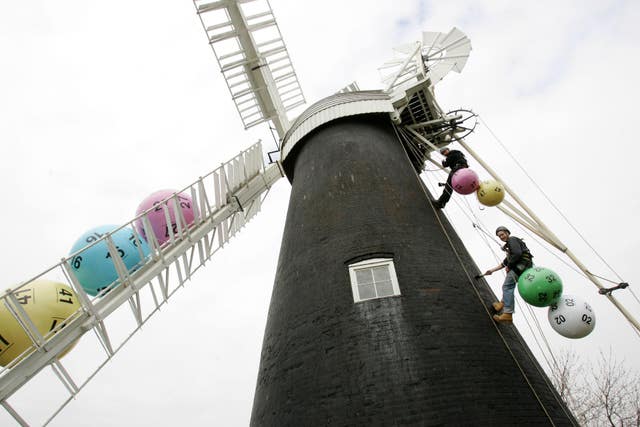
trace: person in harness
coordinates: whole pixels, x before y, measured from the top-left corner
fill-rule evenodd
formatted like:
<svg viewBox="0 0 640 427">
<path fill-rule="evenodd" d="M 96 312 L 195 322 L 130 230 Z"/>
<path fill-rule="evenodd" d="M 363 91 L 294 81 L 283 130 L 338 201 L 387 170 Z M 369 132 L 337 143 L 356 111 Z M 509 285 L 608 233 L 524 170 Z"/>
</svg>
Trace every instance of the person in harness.
<svg viewBox="0 0 640 427">
<path fill-rule="evenodd" d="M 497 313 L 492 318 L 499 323 L 511 323 L 515 307 L 514 290 L 519 277 L 525 270 L 533 266 L 531 253 L 522 239 L 510 235 L 510 231 L 505 226 L 499 226 L 496 230 L 496 234 L 501 241 L 506 243 L 501 249 L 506 252 L 506 258 L 497 266 L 486 271 L 483 275 L 489 275 L 505 267 L 507 272 L 502 288 L 502 300 L 491 304 Z"/>
<path fill-rule="evenodd" d="M 460 169 L 467 168 L 468 166 L 467 160 L 462 152 L 457 150 L 451 150 L 447 147 L 440 149 L 440 153 L 444 155 L 445 159 L 441 162 L 443 167 L 450 167 L 450 172 L 447 179 L 444 190 L 439 198 L 433 202 L 434 208 L 443 209 L 450 199 L 453 191 L 451 182 L 454 173 Z"/>
</svg>

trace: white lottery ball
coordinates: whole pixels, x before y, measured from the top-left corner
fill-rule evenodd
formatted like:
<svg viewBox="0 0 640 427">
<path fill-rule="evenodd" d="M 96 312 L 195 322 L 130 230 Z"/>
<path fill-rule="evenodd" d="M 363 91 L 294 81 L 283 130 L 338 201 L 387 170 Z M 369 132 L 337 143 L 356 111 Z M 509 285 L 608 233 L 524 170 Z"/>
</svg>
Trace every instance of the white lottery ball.
<svg viewBox="0 0 640 427">
<path fill-rule="evenodd" d="M 548 312 L 548 320 L 554 330 L 562 336 L 575 339 L 584 337 L 591 333 L 595 327 L 596 317 L 592 308 L 583 298 L 573 295 L 562 295 L 559 299 L 556 304 L 550 306 Z"/>
</svg>

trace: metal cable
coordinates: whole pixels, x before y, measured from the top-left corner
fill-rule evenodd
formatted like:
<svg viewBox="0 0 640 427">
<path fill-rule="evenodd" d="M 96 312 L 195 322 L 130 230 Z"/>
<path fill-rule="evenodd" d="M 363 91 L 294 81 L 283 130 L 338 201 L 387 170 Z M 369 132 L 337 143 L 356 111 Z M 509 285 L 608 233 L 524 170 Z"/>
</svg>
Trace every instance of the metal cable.
<svg viewBox="0 0 640 427">
<path fill-rule="evenodd" d="M 598 252 L 586 239 L 559 209 L 531 176 L 527 172 L 522 165 L 506 147 L 484 120 L 483 118 L 478 115 L 478 116 L 482 123 L 501 147 L 531 182 L 538 190 L 554 209 L 574 231 L 580 238 L 615 276 L 622 282 L 623 280 L 621 277 L 613 268 Z M 640 300 L 631 287 L 627 287 L 630 293 L 636 301 L 640 304 Z M 575 269 L 560 258 L 556 257 L 575 271 Z M 634 327 L 634 331 L 639 338 L 640 336 L 640 332 Z M 582 272 L 578 273 L 584 275 L 587 279 L 592 280 Z M 628 323 L 633 323 L 632 322 L 627 319 Z"/>
<path fill-rule="evenodd" d="M 476 222 L 481 224 L 482 222 L 474 212 L 467 198 L 463 198 L 466 209 L 455 197 L 453 200 L 463 214 L 473 225 L 476 230 L 481 232 L 490 237 L 490 240 L 501 247 L 501 244 L 493 239 L 491 235 L 481 228 Z M 530 315 L 534 322 L 535 326 L 555 366 L 557 367 L 557 362 L 548 340 L 536 317 L 532 312 L 530 307 L 526 305 Z M 537 336 L 527 317 L 523 316 L 526 323 L 547 365 L 553 370 L 554 366 L 550 363 L 544 350 L 541 345 Z M 486 237 L 479 234 L 495 258 L 499 263 L 500 259 L 490 246 Z M 399 129 L 405 138 L 412 138 L 403 129 Z M 436 188 L 427 177 L 429 190 Z M 452 228 L 457 232 L 455 225 L 450 221 Z M 443 169 L 439 169 L 436 171 L 443 171 Z M 448 218 L 450 216 L 445 213 Z"/>
<path fill-rule="evenodd" d="M 439 216 L 436 208 L 434 207 L 428 194 L 426 194 L 425 187 L 421 186 L 437 219 L 442 230 L 466 276 L 475 294 L 490 318 L 495 329 L 512 358 L 539 404 L 551 424 L 555 426 L 553 420 L 525 372 L 496 323 L 493 321 L 491 313 L 485 304 L 475 284 L 460 255 Z M 413 169 L 416 179 L 420 180 L 419 175 Z M 406 152 L 405 152 L 408 162 L 412 163 Z M 565 411 L 565 406 L 559 401 L 561 407 Z M 396 136 L 400 139 L 399 132 L 396 131 Z M 573 422 L 572 417 L 567 414 L 568 418 Z M 547 384 L 553 390 L 552 385 Z M 546 375 L 543 376 L 547 382 Z M 558 398 L 553 392 L 554 397 Z"/>
<path fill-rule="evenodd" d="M 553 361 L 554 365 L 550 363 L 544 350 L 541 345 L 535 332 L 531 325 L 529 318 L 526 316 L 521 304 L 516 299 L 516 302 L 521 309 L 525 321 L 534 339 L 536 344 L 542 355 L 546 363 L 552 371 L 558 365 L 554 353 L 544 332 L 542 329 L 538 320 L 529 304 L 524 304 L 529 315 L 533 321 L 536 329 L 550 356 Z M 479 233 L 484 233 L 484 240 L 495 259 L 499 262 L 501 257 L 497 255 L 493 248 L 489 245 L 488 240 L 490 240 L 498 245 L 502 248 L 501 243 L 496 241 L 490 234 L 483 229 L 484 225 L 482 222 L 474 212 L 467 198 L 463 198 L 471 214 L 479 224 L 473 223 L 474 227 L 478 233 L 478 235 L 483 235 Z"/>
<path fill-rule="evenodd" d="M 467 209 L 459 203 L 457 199 L 453 199 L 456 204 L 461 210 L 464 215 L 471 221 L 478 234 L 489 249 L 493 255 L 496 261 L 500 262 L 500 258 L 495 252 L 488 242 L 489 240 L 501 247 L 502 247 L 501 243 L 496 241 L 490 234 L 483 229 L 484 225 L 478 216 L 474 212 L 467 198 L 462 198 Z M 548 340 L 538 321 L 537 317 L 533 313 L 530 306 L 527 304 L 526 306 L 535 324 L 537 330 L 555 366 L 557 367 L 557 362 Z M 549 361 L 534 331 L 534 329 L 529 322 L 529 320 L 525 315 L 524 319 L 541 353 L 550 369 L 554 369 L 554 367 Z M 485 236 L 479 233 L 482 232 Z"/>
<path fill-rule="evenodd" d="M 617 272 L 607 262 L 598 252 L 586 239 L 568 219 L 548 196 L 531 176 L 527 172 L 521 164 L 515 157 L 506 147 L 493 131 L 486 123 L 482 117 L 479 114 L 478 117 L 482 123 L 498 143 L 514 162 L 540 192 L 549 203 L 565 221 L 578 235 L 583 241 L 596 255 L 618 278 L 620 281 L 624 281 Z"/>
<path fill-rule="evenodd" d="M 562 258 L 556 253 L 550 250 L 547 246 L 543 244 L 541 239 L 538 238 L 535 234 L 524 228 L 520 227 L 516 225 L 521 231 L 528 235 L 531 239 L 535 241 L 546 251 L 576 273 L 581 276 L 589 280 L 589 278 L 583 271 L 578 269 L 573 265 Z M 611 283 L 618 284 L 618 282 L 613 281 L 597 275 L 589 271 L 590 274 L 603 280 L 607 281 Z M 634 292 L 628 287 L 631 294 L 638 304 L 640 304 L 640 300 Z M 640 333 L 633 328 L 637 335 L 640 336 Z"/>
</svg>

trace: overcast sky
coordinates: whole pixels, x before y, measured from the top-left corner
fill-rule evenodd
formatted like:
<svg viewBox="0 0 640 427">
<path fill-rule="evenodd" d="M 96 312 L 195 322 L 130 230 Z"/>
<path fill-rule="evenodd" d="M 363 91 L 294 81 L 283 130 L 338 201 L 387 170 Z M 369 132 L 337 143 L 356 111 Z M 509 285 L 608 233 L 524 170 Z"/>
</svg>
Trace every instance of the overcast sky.
<svg viewBox="0 0 640 427">
<path fill-rule="evenodd" d="M 244 131 L 191 2 L 43 0 L 5 3 L 0 19 L 0 218 L 5 232 L 1 251 L 4 289 L 35 275 L 65 257 L 76 238 L 92 226 L 130 221 L 140 200 L 160 188 L 183 188 L 261 138 L 269 151 L 275 147 L 266 126 Z M 318 2 L 271 0 L 272 5 L 308 102 L 315 102 L 356 79 L 362 89 L 377 88 L 377 67 L 390 57 L 392 46 L 420 39 L 420 30 L 445 32 L 455 25 L 471 38 L 473 50 L 463 74 L 448 75 L 435 92 L 445 110 L 463 107 L 475 110 L 591 244 L 633 288 L 640 280 L 636 267 L 640 245 L 638 222 L 640 169 L 637 165 L 637 104 L 640 48 L 640 4 L 633 1 L 460 1 L 434 2 L 401 0 L 390 2 L 329 0 Z M 51 424 L 57 426 L 248 425 L 266 317 L 290 189 L 287 180 L 280 180 L 270 193 L 260 214 L 148 323 Z M 543 329 L 557 352 L 571 347 L 588 357 L 610 348 L 638 370 L 638 338 L 595 288 L 530 239 L 538 264 L 559 271 L 565 282 L 565 291 L 584 296 L 596 310 L 597 330 L 580 342 L 557 337 L 546 322 L 544 309 L 536 309 Z M 508 160 L 484 126 L 467 139 L 595 273 L 614 278 Z M 14 406 L 30 421 L 41 422 L 57 393 L 40 391 L 53 380 L 49 372 L 23 389 Z M 453 202 L 446 209 L 483 270 L 497 263 Z M 92 359 L 103 360 L 88 335 L 63 362 L 74 373 Z M 471 198 L 466 200 L 490 232 L 502 222 L 521 232 L 492 209 L 481 210 Z M 640 309 L 627 290 L 617 294 L 637 317 Z M 502 276 L 495 274 L 490 283 L 498 293 Z M 526 334 L 521 309 L 515 323 Z M 435 172 L 423 173 L 430 183 L 439 180 Z M 12 425 L 6 413 L 1 412 L 0 424 Z"/>
</svg>

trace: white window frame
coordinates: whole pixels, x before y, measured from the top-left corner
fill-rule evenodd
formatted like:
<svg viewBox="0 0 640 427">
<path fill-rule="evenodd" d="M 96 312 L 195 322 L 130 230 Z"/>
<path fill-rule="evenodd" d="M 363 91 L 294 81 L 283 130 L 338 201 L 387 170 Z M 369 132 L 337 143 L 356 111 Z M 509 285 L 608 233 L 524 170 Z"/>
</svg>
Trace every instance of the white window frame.
<svg viewBox="0 0 640 427">
<path fill-rule="evenodd" d="M 385 298 L 402 295 L 401 294 L 398 281 L 393 261 L 391 258 L 373 258 L 348 265 L 351 285 L 354 301 L 355 303 L 375 299 Z M 373 267 L 386 266 L 388 267 L 393 293 L 393 295 L 377 296 L 377 289 L 376 292 L 376 296 L 371 298 L 360 298 L 356 273 L 357 270 L 373 268 Z M 375 288 L 375 281 L 374 283 L 374 290 Z"/>
</svg>

